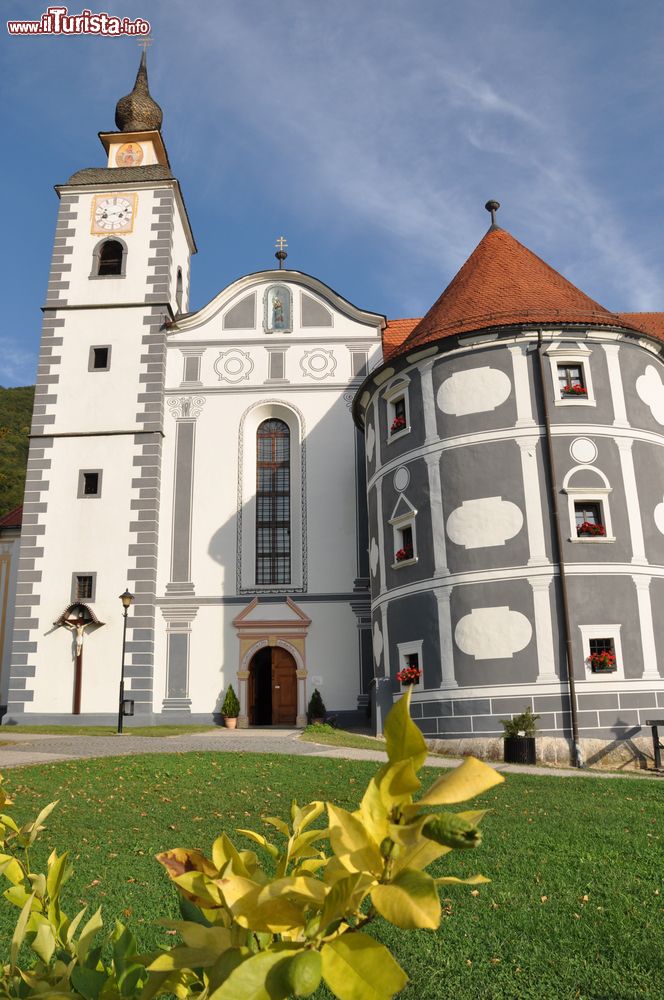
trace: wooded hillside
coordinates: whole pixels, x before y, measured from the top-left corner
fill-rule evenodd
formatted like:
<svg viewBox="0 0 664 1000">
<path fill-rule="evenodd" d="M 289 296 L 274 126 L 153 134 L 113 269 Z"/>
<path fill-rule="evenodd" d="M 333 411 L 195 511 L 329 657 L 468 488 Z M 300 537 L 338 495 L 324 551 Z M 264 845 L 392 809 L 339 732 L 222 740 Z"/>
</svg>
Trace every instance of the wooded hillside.
<svg viewBox="0 0 664 1000">
<path fill-rule="evenodd" d="M 34 394 L 34 386 L 10 388 L 0 387 L 0 517 L 23 502 L 24 487 L 29 444 L 29 436 L 32 414 Z"/>
</svg>

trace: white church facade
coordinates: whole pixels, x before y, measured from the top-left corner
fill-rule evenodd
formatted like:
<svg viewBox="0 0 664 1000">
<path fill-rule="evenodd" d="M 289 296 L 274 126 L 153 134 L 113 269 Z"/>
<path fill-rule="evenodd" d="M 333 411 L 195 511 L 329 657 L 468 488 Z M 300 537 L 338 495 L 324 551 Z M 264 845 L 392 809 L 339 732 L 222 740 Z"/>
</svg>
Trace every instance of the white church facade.
<svg viewBox="0 0 664 1000">
<path fill-rule="evenodd" d="M 80 171 L 57 188 L 60 204 L 44 318 L 23 517 L 6 722 L 111 721 L 116 716 L 124 624 L 118 594 L 127 587 L 136 597 L 127 617 L 124 693 L 143 722 L 211 720 L 231 682 L 241 698 L 240 725 L 304 725 L 311 691 L 318 687 L 330 712 L 346 723 L 366 721 L 372 695 L 380 714 L 400 691 L 399 670 L 418 670 L 412 713 L 427 737 L 478 746 L 501 735 L 500 719 L 528 708 L 541 715 L 540 730 L 578 759 L 580 747 L 639 740 L 648 719 L 664 709 L 664 624 L 657 612 L 664 595 L 664 314 L 612 314 L 578 290 L 496 224 L 497 203 L 489 202 L 492 226 L 461 270 L 423 319 L 391 321 L 356 307 L 316 278 L 287 268 L 284 244 L 278 240 L 277 267 L 240 278 L 197 312 L 188 312 L 190 263 L 196 248 L 179 184 L 171 171 L 161 134 L 161 111 L 149 94 L 144 56 L 133 92 L 118 103 L 115 132 L 101 133 L 107 165 Z"/>
</svg>

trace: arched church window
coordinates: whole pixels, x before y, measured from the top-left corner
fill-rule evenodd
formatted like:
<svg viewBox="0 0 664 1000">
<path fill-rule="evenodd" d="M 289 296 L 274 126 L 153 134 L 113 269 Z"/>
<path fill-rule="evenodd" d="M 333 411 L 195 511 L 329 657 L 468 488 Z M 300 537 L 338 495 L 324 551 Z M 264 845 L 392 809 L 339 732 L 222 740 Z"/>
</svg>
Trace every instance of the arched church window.
<svg viewBox="0 0 664 1000">
<path fill-rule="evenodd" d="M 257 429 L 256 547 L 256 585 L 289 584 L 291 576 L 290 565 L 290 433 L 288 425 L 280 419 L 269 419 L 262 422 Z"/>
<path fill-rule="evenodd" d="M 98 249 L 98 265 L 97 272 L 98 276 L 120 276 L 124 274 L 124 258 L 126 250 L 125 246 L 119 240 L 105 240 Z"/>
</svg>

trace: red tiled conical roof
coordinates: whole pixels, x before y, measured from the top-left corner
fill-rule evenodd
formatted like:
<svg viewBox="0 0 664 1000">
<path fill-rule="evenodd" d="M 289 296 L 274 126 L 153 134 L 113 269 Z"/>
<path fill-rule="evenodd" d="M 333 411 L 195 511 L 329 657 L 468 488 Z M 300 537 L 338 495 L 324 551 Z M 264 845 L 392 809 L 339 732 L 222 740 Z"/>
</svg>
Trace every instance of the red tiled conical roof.
<svg viewBox="0 0 664 1000">
<path fill-rule="evenodd" d="M 486 328 L 538 324 L 575 324 L 637 327 L 626 315 L 613 314 L 587 296 L 503 229 L 496 226 L 490 229 L 436 302 L 405 339 L 399 349 L 394 349 L 391 354 L 400 353 L 445 337 Z"/>
<path fill-rule="evenodd" d="M 22 521 L 23 506 L 19 505 L 0 518 L 0 528 L 7 527 L 21 527 Z"/>
</svg>

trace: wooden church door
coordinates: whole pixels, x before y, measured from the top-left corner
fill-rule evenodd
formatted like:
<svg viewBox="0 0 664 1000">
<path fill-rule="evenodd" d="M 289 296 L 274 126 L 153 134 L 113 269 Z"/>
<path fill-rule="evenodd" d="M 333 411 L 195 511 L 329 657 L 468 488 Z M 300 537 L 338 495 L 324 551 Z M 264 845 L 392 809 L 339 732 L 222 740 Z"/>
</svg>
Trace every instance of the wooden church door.
<svg viewBox="0 0 664 1000">
<path fill-rule="evenodd" d="M 276 645 L 272 650 L 272 724 L 295 724 L 297 712 L 297 690 L 296 665 L 292 655 Z"/>
</svg>

